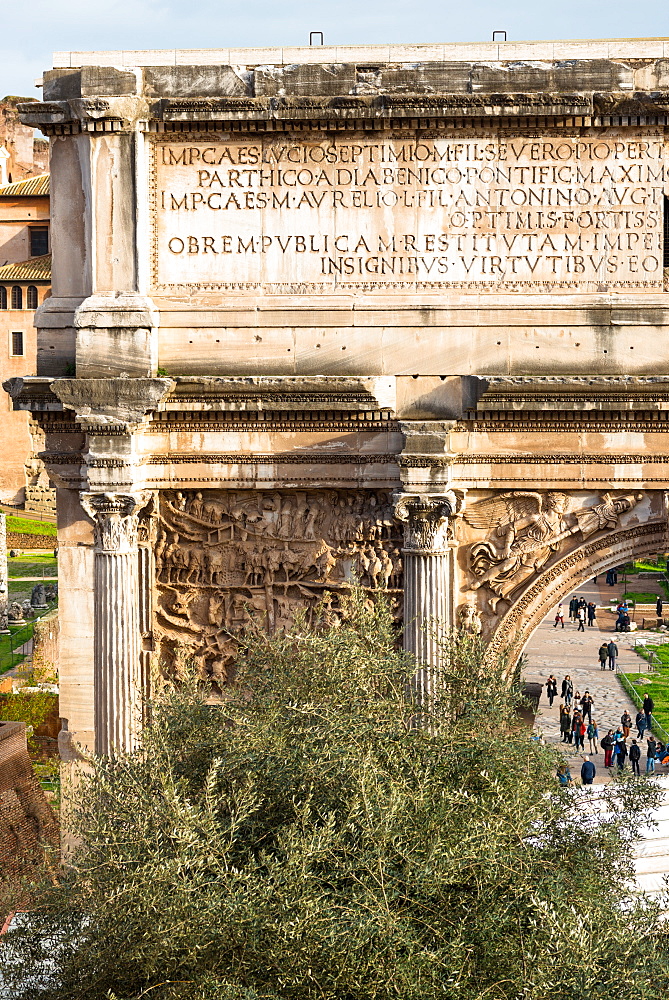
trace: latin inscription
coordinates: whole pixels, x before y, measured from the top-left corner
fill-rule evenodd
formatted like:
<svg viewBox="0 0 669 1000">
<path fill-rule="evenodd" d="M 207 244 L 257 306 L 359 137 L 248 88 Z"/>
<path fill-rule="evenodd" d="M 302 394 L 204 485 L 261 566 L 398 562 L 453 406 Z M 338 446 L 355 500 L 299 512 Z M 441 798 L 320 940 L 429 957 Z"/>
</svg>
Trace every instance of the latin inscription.
<svg viewBox="0 0 669 1000">
<path fill-rule="evenodd" d="M 493 291 L 519 288 L 592 290 L 603 287 L 662 290 L 663 200 L 667 173 L 661 137 L 620 138 L 603 135 L 584 138 L 518 138 L 459 141 L 455 139 L 295 142 L 288 140 L 155 142 L 153 156 L 154 285 L 163 289 L 198 286 L 207 289 L 286 291 L 449 287 Z"/>
</svg>

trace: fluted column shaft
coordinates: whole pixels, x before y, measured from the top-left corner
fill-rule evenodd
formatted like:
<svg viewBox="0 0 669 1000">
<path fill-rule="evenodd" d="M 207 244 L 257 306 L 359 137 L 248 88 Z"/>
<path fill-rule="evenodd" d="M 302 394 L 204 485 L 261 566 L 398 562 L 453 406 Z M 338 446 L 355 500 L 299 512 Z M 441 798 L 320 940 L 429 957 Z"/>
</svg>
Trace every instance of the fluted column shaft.
<svg viewBox="0 0 669 1000">
<path fill-rule="evenodd" d="M 446 531 L 453 504 L 449 497 L 402 494 L 396 500 L 396 514 L 405 526 L 404 567 L 404 649 L 415 656 L 418 666 L 416 682 L 419 696 L 425 698 L 432 694 L 436 672 L 439 668 L 440 648 L 440 636 L 450 624 L 450 551 L 447 545 Z"/>
<path fill-rule="evenodd" d="M 114 750 L 129 751 L 135 748 L 141 724 L 140 637 L 138 575 L 137 513 L 144 503 L 141 498 L 119 494 L 89 494 L 83 497 L 83 507 L 95 522 L 94 605 L 95 609 L 94 666 L 94 701 L 95 751 L 99 754 L 111 754 Z"/>
</svg>

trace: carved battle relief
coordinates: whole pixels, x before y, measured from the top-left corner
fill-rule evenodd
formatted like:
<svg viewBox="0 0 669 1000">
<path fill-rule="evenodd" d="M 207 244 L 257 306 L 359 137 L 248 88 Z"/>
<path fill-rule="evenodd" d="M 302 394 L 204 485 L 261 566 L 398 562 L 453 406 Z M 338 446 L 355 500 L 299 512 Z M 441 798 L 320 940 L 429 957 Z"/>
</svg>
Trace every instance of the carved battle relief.
<svg viewBox="0 0 669 1000">
<path fill-rule="evenodd" d="M 216 490 L 162 493 L 155 551 L 157 591 L 156 632 L 164 663 L 170 663 L 175 645 L 186 646 L 198 664 L 201 677 L 223 682 L 235 651 L 235 637 L 252 618 L 261 619 L 271 632 L 290 626 L 298 609 L 313 606 L 327 591 L 331 593 L 332 615 L 336 618 L 337 594 L 350 586 L 355 576 L 369 590 L 385 590 L 398 598 L 402 590 L 402 538 L 389 495 L 383 491 L 288 491 Z"/>
<path fill-rule="evenodd" d="M 554 556 L 563 555 L 574 541 L 579 543 L 598 533 L 616 528 L 622 515 L 632 510 L 645 496 L 641 493 L 629 493 L 617 496 L 607 493 L 602 494 L 595 503 L 586 503 L 561 492 L 514 491 L 502 493 L 473 503 L 464 510 L 462 517 L 469 527 L 487 532 L 484 539 L 472 541 L 466 548 L 466 565 L 468 580 L 463 589 L 484 592 L 486 599 L 486 610 L 494 616 L 500 601 L 511 601 L 515 592 L 524 584 L 540 573 Z"/>
</svg>

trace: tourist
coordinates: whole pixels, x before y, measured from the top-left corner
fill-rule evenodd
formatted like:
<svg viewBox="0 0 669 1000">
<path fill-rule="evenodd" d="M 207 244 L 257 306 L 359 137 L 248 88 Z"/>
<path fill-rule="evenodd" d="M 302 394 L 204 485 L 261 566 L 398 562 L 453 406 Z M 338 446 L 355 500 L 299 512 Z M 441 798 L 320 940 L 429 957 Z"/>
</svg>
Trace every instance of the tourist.
<svg viewBox="0 0 669 1000">
<path fill-rule="evenodd" d="M 587 756 L 583 756 L 583 763 L 581 767 L 581 778 L 583 785 L 592 785 L 596 773 L 596 769 L 594 764 Z"/>
<path fill-rule="evenodd" d="M 615 632 L 629 632 L 630 620 L 627 606 L 623 605 L 618 608 L 618 617 L 615 626 Z"/>
<path fill-rule="evenodd" d="M 594 701 L 588 690 L 586 690 L 582 698 L 580 698 L 579 703 L 581 705 L 583 718 L 587 717 L 590 722 L 592 719 L 592 706 Z"/>
<path fill-rule="evenodd" d="M 561 764 L 557 770 L 557 775 L 559 782 L 560 786 L 566 787 L 572 784 L 572 780 L 568 766 L 565 764 Z"/>
<path fill-rule="evenodd" d="M 635 723 L 637 728 L 638 734 L 638 739 L 643 739 L 643 734 L 646 728 L 646 721 L 644 712 L 641 709 L 636 716 Z"/>
<path fill-rule="evenodd" d="M 621 718 L 621 724 L 624 738 L 626 739 L 629 737 L 632 724 L 632 720 L 630 715 L 626 708 Z"/>
<path fill-rule="evenodd" d="M 617 764 L 619 771 L 623 771 L 628 751 L 626 742 L 624 738 L 622 738 L 616 741 L 615 751 Z"/>
<path fill-rule="evenodd" d="M 587 606 L 587 610 L 588 626 L 591 627 L 594 625 L 596 618 L 596 606 L 594 602 L 589 602 Z"/>
<path fill-rule="evenodd" d="M 580 606 L 577 611 L 578 628 L 577 631 L 584 632 L 585 630 L 586 608 L 582 606 Z"/>
<path fill-rule="evenodd" d="M 577 690 L 573 698 L 574 710 L 580 712 L 579 704 L 580 706 L 581 696 L 580 691 Z"/>
<path fill-rule="evenodd" d="M 571 717 L 569 707 L 560 705 L 560 731 L 562 735 L 562 743 L 571 743 Z"/>
<path fill-rule="evenodd" d="M 646 729 L 650 731 L 652 730 L 652 714 L 654 710 L 654 702 L 650 694 L 646 694 L 644 697 L 642 706 L 645 717 Z"/>
<path fill-rule="evenodd" d="M 633 739 L 629 752 L 629 756 L 632 768 L 632 773 L 640 777 L 640 771 L 639 762 L 641 754 L 640 748 L 638 745 L 637 740 Z"/>
<path fill-rule="evenodd" d="M 572 730 L 575 749 L 579 749 L 584 750 L 584 740 L 586 732 L 586 727 L 579 712 L 574 712 L 572 723 Z"/>
<path fill-rule="evenodd" d="M 609 670 L 615 670 L 616 663 L 616 659 L 619 654 L 618 648 L 613 638 L 612 637 L 607 646 Z"/>
<path fill-rule="evenodd" d="M 656 603 L 656 613 L 658 618 L 661 618 L 663 613 L 663 600 L 661 596 L 658 596 Z"/>
<path fill-rule="evenodd" d="M 578 600 L 574 595 L 569 603 L 569 620 L 575 620 L 578 606 Z"/>
<path fill-rule="evenodd" d="M 558 624 L 562 624 L 561 625 L 564 630 L 563 606 L 561 602 L 557 608 L 555 616 L 555 622 L 553 627 L 557 628 Z"/>
<path fill-rule="evenodd" d="M 561 696 L 568 708 L 570 707 L 573 695 L 573 683 L 571 680 L 570 675 L 567 675 L 562 682 Z"/>
<path fill-rule="evenodd" d="M 605 642 L 603 642 L 599 649 L 599 653 L 600 669 L 602 670 L 606 669 L 606 666 L 608 658 L 608 644 Z"/>
<path fill-rule="evenodd" d="M 547 695 L 549 703 L 549 707 L 552 708 L 554 699 L 557 695 L 557 681 L 555 677 L 551 674 L 547 680 L 546 685 Z"/>
<path fill-rule="evenodd" d="M 656 749 L 655 745 L 655 741 L 652 736 L 647 742 L 646 765 L 646 772 L 647 774 L 656 772 L 655 771 Z"/>
<path fill-rule="evenodd" d="M 597 754 L 597 748 L 598 730 L 596 721 L 594 720 L 589 722 L 587 729 L 587 735 L 589 742 L 589 752 L 592 754 Z"/>
<path fill-rule="evenodd" d="M 601 741 L 601 746 L 604 751 L 604 766 L 608 768 L 612 766 L 612 760 L 614 743 L 613 736 L 613 731 L 609 730 L 605 736 Z"/>
</svg>

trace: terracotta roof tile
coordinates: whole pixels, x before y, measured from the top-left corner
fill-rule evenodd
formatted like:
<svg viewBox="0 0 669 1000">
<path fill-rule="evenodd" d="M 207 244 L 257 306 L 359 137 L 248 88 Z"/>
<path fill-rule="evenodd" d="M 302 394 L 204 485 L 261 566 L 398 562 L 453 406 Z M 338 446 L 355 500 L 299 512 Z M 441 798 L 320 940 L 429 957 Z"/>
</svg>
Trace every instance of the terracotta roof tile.
<svg viewBox="0 0 669 1000">
<path fill-rule="evenodd" d="M 44 174 L 29 178 L 0 187 L 0 197 L 35 196 L 48 196 L 50 192 L 50 173 Z"/>
<path fill-rule="evenodd" d="M 15 281 L 51 281 L 51 254 L 42 255 L 28 260 L 16 263 L 10 263 L 0 267 L 0 282 Z"/>
</svg>

